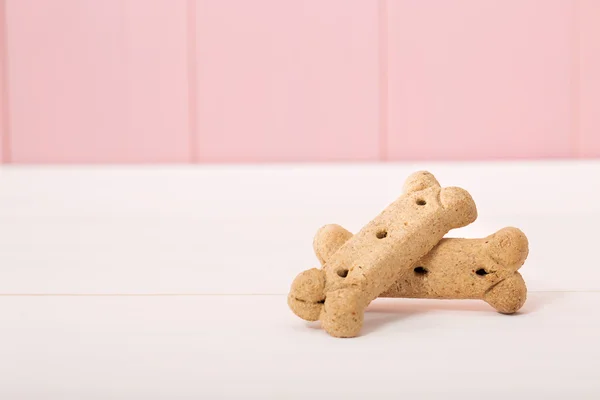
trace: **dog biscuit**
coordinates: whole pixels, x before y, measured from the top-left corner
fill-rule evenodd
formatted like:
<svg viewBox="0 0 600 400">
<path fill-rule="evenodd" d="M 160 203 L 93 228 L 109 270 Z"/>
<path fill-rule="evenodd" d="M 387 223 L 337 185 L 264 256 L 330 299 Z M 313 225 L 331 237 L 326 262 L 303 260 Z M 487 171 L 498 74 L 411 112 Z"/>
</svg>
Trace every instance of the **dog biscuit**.
<svg viewBox="0 0 600 400">
<path fill-rule="evenodd" d="M 363 323 L 364 310 L 368 304 L 391 286 L 402 273 L 410 269 L 438 243 L 449 230 L 468 225 L 477 218 L 476 205 L 467 191 L 456 187 L 442 188 L 431 173 L 422 171 L 412 174 L 405 183 L 403 195 L 391 204 L 356 234 L 350 237 L 329 255 L 322 269 L 310 269 L 298 275 L 292 284 L 288 300 L 289 306 L 296 315 L 309 321 L 320 320 L 323 327 L 330 335 L 338 337 L 353 337 L 358 335 Z"/>
<path fill-rule="evenodd" d="M 409 271 L 404 273 L 385 291 L 378 297 L 442 299 L 482 299 L 501 313 L 510 314 L 519 310 L 524 304 L 527 294 L 526 284 L 518 271 L 528 257 L 528 240 L 524 233 L 517 228 L 507 227 L 483 239 L 470 239 L 448 238 L 443 239 Z M 348 240 L 352 237 L 352 233 L 337 224 L 323 226 L 316 234 L 313 244 L 316 255 L 322 264 L 326 264 L 327 260 Z"/>
</svg>

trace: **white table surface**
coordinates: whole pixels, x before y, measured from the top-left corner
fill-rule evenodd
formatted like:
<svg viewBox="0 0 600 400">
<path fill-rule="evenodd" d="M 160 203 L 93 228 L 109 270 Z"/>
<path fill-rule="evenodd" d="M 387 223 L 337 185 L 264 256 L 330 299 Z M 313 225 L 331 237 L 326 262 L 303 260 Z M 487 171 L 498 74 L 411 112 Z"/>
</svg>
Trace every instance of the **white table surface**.
<svg viewBox="0 0 600 400">
<path fill-rule="evenodd" d="M 484 303 L 477 301 L 377 300 L 369 307 L 362 337 L 350 339 L 332 339 L 315 324 L 299 320 L 288 310 L 284 295 L 262 296 L 1 296 L 2 328 L 0 332 L 0 399 L 147 399 L 429 399 L 598 399 L 600 395 L 600 292 L 540 292 L 531 294 L 521 314 L 511 316 L 499 315 Z"/>
<path fill-rule="evenodd" d="M 600 161 L 559 162 L 546 162 L 242 166 L 0 167 L 0 400 L 179 399 L 549 399 L 600 399 L 600 272 L 597 255 L 600 214 Z M 287 309 L 285 295 L 298 272 L 318 264 L 311 245 L 314 232 L 325 223 L 340 223 L 354 232 L 400 194 L 404 177 L 418 169 L 431 170 L 444 186 L 459 185 L 469 190 L 478 205 L 479 219 L 471 226 L 450 232 L 452 237 L 482 237 L 510 224 L 523 229 L 530 241 L 530 256 L 521 270 L 531 294 L 520 315 L 502 316 L 480 301 L 376 300 L 370 307 L 361 338 L 333 339 L 315 325 L 302 322 Z"/>
<path fill-rule="evenodd" d="M 600 161 L 553 162 L 285 165 L 226 166 L 30 167 L 0 168 L 0 294 L 286 294 L 293 278 L 301 271 L 318 265 L 312 250 L 313 235 L 323 224 L 338 223 L 355 233 L 399 195 L 405 178 L 416 170 L 425 169 L 434 173 L 443 186 L 462 186 L 472 194 L 479 211 L 478 220 L 467 227 L 450 231 L 449 237 L 484 237 L 506 226 L 517 226 L 530 238 L 530 254 L 522 272 L 530 290 L 600 290 L 600 271 L 594 263 L 600 220 Z"/>
</svg>

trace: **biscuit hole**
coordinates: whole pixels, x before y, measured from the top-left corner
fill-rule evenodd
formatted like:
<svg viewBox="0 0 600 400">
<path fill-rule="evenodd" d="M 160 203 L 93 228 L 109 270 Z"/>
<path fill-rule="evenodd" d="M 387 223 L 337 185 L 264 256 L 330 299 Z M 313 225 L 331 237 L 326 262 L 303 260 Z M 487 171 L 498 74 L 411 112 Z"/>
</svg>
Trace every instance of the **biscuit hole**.
<svg viewBox="0 0 600 400">
<path fill-rule="evenodd" d="M 381 230 L 376 233 L 376 237 L 379 239 L 382 239 L 387 237 L 387 231 L 385 230 Z"/>
<path fill-rule="evenodd" d="M 488 272 L 483 268 L 479 268 L 481 269 L 478 269 L 475 273 L 480 276 L 484 276 L 490 273 Z"/>
<path fill-rule="evenodd" d="M 342 269 L 337 271 L 338 276 L 339 276 L 343 278 L 347 277 L 349 271 L 347 270 L 349 269 Z"/>
<path fill-rule="evenodd" d="M 417 205 L 422 206 L 426 205 L 427 204 L 425 200 L 423 199 L 417 199 L 416 202 Z"/>
<path fill-rule="evenodd" d="M 317 304 L 324 304 L 325 303 L 325 299 L 319 301 L 317 301 Z"/>
<path fill-rule="evenodd" d="M 415 274 L 420 275 L 424 275 L 428 273 L 427 269 L 422 266 L 418 266 L 414 268 L 414 270 Z"/>
</svg>

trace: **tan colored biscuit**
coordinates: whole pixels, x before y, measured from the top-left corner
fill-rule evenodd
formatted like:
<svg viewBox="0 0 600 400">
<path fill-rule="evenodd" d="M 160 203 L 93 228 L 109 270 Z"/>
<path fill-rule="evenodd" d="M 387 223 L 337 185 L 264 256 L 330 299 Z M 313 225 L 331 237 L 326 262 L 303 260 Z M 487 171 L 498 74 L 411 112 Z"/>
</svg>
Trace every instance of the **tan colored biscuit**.
<svg viewBox="0 0 600 400">
<path fill-rule="evenodd" d="M 509 314 L 518 311 L 523 305 L 526 299 L 527 291 L 524 280 L 517 270 L 522 266 L 528 255 L 528 240 L 524 233 L 517 228 L 507 227 L 483 239 L 443 239 L 425 256 L 415 265 L 414 269 L 402 274 L 380 297 L 424 298 L 437 299 L 483 299 L 499 312 Z M 332 224 L 322 227 L 316 234 L 313 245 L 316 255 L 323 264 L 353 235 L 341 226 Z"/>
<path fill-rule="evenodd" d="M 433 175 L 427 172 L 418 172 L 407 178 L 403 195 L 389 206 L 355 235 L 348 238 L 336 251 L 331 253 L 322 269 L 311 269 L 300 274 L 293 282 L 288 299 L 288 304 L 295 314 L 306 320 L 320 320 L 324 329 L 333 336 L 340 337 L 357 336 L 362 326 L 364 310 L 369 303 L 390 287 L 402 271 L 407 271 L 436 245 L 449 230 L 467 225 L 477 218 L 477 210 L 472 198 L 465 190 L 453 187 L 442 189 Z"/>
</svg>

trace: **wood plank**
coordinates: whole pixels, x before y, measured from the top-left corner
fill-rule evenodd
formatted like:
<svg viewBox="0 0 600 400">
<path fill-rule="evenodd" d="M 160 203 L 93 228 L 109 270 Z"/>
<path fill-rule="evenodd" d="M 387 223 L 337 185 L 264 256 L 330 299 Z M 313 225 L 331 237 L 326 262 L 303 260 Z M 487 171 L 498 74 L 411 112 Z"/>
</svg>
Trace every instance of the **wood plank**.
<svg viewBox="0 0 600 400">
<path fill-rule="evenodd" d="M 575 155 L 572 141 L 573 119 L 573 81 L 574 9 L 572 1 L 549 0 L 496 1 L 492 0 L 421 1 L 399 0 L 388 2 L 389 82 L 389 158 L 393 160 L 434 159 L 489 159 L 567 157 Z"/>
<path fill-rule="evenodd" d="M 31 0 L 6 0 L 7 11 L 13 159 L 18 163 L 182 162 L 190 159 L 187 100 L 187 52 L 186 3 L 182 1 L 158 0 L 57 0 L 50 2 Z"/>
<path fill-rule="evenodd" d="M 8 108 L 7 90 L 6 51 L 6 37 L 5 0 L 0 0 L 0 163 L 6 162 L 5 155 L 6 150 L 5 145 L 6 137 L 9 126 L 7 118 L 8 118 L 7 112 Z"/>
<path fill-rule="evenodd" d="M 579 101 L 578 105 L 579 113 L 579 136 L 577 142 L 579 155 L 586 157 L 600 157 L 600 22 L 600 2 L 595 0 L 578 0 L 579 41 Z"/>
<path fill-rule="evenodd" d="M 379 104 L 378 63 L 378 3 L 370 0 L 347 1 L 343 0 L 284 2 L 277 0 L 227 0 L 223 1 L 199 0 L 197 6 L 197 82 L 198 158 L 205 162 L 333 161 L 348 160 L 377 160 L 379 156 L 378 122 Z"/>
</svg>

